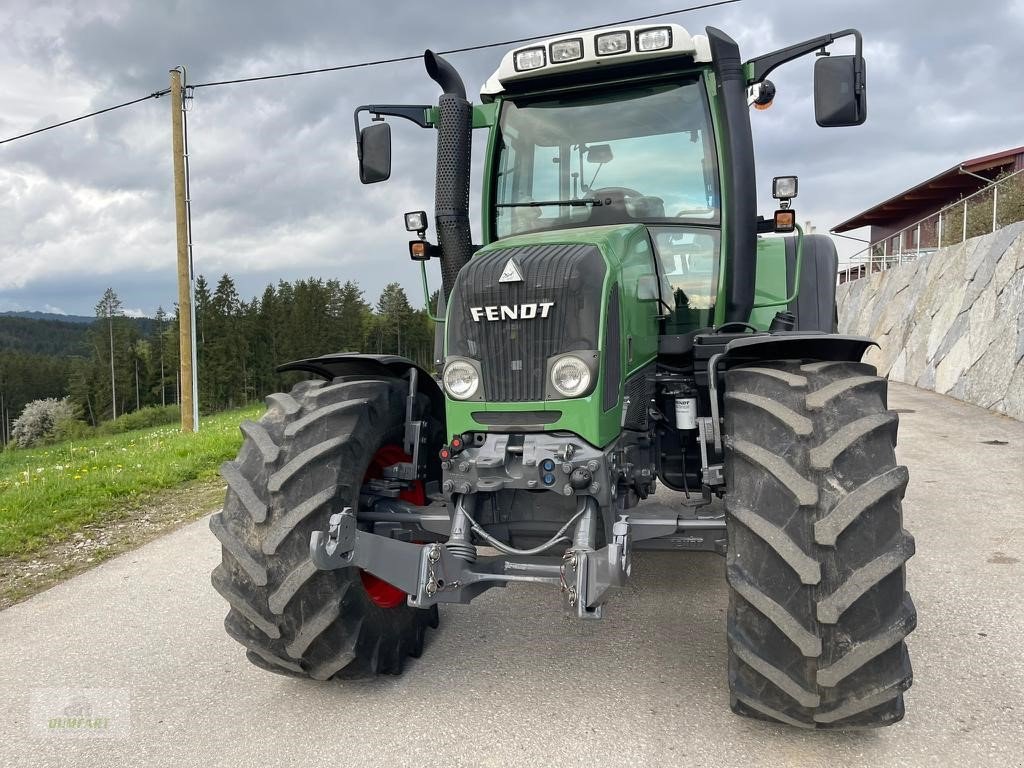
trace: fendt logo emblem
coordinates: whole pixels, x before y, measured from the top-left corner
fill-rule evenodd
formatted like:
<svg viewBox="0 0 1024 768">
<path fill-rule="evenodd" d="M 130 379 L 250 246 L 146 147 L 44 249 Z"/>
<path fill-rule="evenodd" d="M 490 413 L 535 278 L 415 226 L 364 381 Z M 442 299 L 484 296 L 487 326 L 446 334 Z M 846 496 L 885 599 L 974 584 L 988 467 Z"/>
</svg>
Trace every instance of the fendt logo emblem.
<svg viewBox="0 0 1024 768">
<path fill-rule="evenodd" d="M 511 320 L 522 320 L 539 318 L 547 318 L 555 302 L 538 302 L 515 305 L 495 305 L 469 308 L 474 321 L 479 322 L 484 319 L 488 321 Z"/>
<path fill-rule="evenodd" d="M 522 274 L 520 269 L 514 258 L 510 258 L 505 265 L 498 282 L 500 283 L 517 282 L 523 282 Z"/>
</svg>

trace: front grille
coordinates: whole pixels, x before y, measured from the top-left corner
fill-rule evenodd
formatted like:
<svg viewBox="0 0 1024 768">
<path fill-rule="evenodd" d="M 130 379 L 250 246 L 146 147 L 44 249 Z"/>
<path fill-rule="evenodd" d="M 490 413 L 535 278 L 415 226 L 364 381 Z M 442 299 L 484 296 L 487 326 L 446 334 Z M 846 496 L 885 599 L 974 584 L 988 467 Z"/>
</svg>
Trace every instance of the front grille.
<svg viewBox="0 0 1024 768">
<path fill-rule="evenodd" d="M 481 363 L 485 399 L 494 402 L 542 401 L 545 395 L 546 361 L 554 355 L 575 350 L 597 349 L 599 345 L 600 311 L 605 270 L 604 261 L 597 246 L 554 244 L 501 249 L 473 257 L 462 271 L 451 297 L 448 327 L 448 354 L 473 358 Z M 511 319 L 500 308 L 519 308 L 525 305 L 537 305 L 535 318 Z M 523 280 L 514 282 L 498 282 L 510 258 L 514 259 Z M 501 319 L 487 320 L 486 307 L 499 307 L 494 313 Z M 547 317 L 541 317 L 540 304 L 552 301 Z M 474 320 L 471 308 L 478 308 L 478 320 Z"/>
</svg>

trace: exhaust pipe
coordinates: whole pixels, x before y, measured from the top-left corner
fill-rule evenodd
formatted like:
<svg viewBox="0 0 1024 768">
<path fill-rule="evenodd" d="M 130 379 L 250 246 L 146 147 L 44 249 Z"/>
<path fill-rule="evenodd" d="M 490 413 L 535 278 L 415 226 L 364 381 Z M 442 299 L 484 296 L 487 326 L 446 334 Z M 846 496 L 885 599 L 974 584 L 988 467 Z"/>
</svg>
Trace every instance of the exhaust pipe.
<svg viewBox="0 0 1024 768">
<path fill-rule="evenodd" d="M 722 108 L 725 140 L 730 161 L 723 174 L 725 219 L 727 226 L 722 252 L 728 256 L 726 278 L 726 322 L 748 322 L 754 303 L 756 272 L 756 201 L 755 168 L 749 110 L 746 100 L 746 81 L 739 49 L 735 41 L 722 31 L 708 26 L 706 30 L 711 49 Z"/>
<path fill-rule="evenodd" d="M 465 86 L 455 67 L 438 55 L 427 49 L 423 55 L 427 73 L 441 88 L 443 92 L 439 99 L 439 116 L 435 186 L 435 217 L 439 243 L 443 290 L 447 302 L 459 271 L 469 260 L 473 252 L 469 219 L 469 205 L 472 117 L 472 106 L 466 98 Z"/>
</svg>

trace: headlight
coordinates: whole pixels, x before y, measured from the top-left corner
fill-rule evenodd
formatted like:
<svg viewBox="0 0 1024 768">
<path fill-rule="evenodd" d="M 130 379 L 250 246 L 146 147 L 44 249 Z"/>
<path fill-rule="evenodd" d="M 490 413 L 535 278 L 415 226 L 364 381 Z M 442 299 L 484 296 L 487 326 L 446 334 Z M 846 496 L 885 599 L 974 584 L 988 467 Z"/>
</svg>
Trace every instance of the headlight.
<svg viewBox="0 0 1024 768">
<path fill-rule="evenodd" d="M 598 56 L 613 55 L 628 52 L 630 48 L 630 37 L 628 32 L 622 31 L 617 31 L 596 36 L 595 41 L 595 49 Z"/>
<path fill-rule="evenodd" d="M 574 355 L 565 355 L 554 362 L 551 367 L 550 378 L 552 385 L 558 393 L 566 397 L 577 397 L 587 391 L 591 382 L 591 373 L 586 363 L 580 358 Z"/>
<path fill-rule="evenodd" d="M 583 41 L 581 37 L 575 39 L 565 40 L 552 43 L 550 47 L 550 58 L 552 63 L 558 63 L 575 61 L 583 58 Z"/>
<path fill-rule="evenodd" d="M 660 50 L 670 48 L 672 44 L 672 36 L 670 27 L 660 27 L 637 32 L 637 50 L 643 52 Z"/>
<path fill-rule="evenodd" d="M 472 365 L 464 361 L 456 360 L 448 364 L 444 370 L 443 381 L 445 389 L 450 396 L 458 400 L 467 400 L 475 395 L 479 387 L 479 375 Z"/>
</svg>

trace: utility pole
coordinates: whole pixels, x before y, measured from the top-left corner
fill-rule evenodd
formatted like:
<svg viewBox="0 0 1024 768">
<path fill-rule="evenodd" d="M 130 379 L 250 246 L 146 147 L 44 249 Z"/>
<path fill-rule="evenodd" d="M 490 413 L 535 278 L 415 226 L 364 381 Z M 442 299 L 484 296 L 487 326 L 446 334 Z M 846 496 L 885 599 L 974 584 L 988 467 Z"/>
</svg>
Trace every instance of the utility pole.
<svg viewBox="0 0 1024 768">
<path fill-rule="evenodd" d="M 108 328 L 110 351 L 110 363 L 111 377 L 112 399 L 112 419 L 116 421 L 117 415 L 117 406 L 114 357 L 114 349 L 112 325 L 113 308 L 112 303 L 108 301 L 106 308 L 108 323 Z"/>
<path fill-rule="evenodd" d="M 181 432 L 193 433 L 197 430 L 194 417 L 195 401 L 193 361 L 193 327 L 192 282 L 189 245 L 186 184 L 182 73 L 179 69 L 171 69 L 170 74 L 173 168 L 176 222 L 179 324 L 179 350 L 181 391 L 180 404 Z"/>
</svg>

